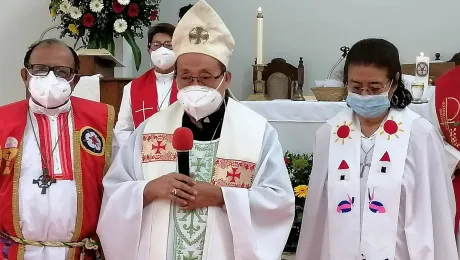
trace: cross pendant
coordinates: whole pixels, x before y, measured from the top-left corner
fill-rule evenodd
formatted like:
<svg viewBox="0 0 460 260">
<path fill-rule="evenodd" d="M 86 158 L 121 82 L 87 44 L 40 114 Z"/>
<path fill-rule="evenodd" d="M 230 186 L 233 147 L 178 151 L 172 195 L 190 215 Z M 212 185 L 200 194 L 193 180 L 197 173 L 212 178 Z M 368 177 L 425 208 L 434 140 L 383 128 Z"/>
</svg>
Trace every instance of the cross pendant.
<svg viewBox="0 0 460 260">
<path fill-rule="evenodd" d="M 38 187 L 42 189 L 41 194 L 46 194 L 46 189 L 50 187 L 52 184 L 56 183 L 56 180 L 51 178 L 49 175 L 48 169 L 44 168 L 43 170 L 43 174 L 37 179 L 33 180 L 33 184 L 37 184 Z"/>
<path fill-rule="evenodd" d="M 369 163 L 363 163 L 362 162 L 361 167 L 360 177 L 363 178 L 364 171 L 366 167 L 370 167 L 372 165 Z"/>
</svg>

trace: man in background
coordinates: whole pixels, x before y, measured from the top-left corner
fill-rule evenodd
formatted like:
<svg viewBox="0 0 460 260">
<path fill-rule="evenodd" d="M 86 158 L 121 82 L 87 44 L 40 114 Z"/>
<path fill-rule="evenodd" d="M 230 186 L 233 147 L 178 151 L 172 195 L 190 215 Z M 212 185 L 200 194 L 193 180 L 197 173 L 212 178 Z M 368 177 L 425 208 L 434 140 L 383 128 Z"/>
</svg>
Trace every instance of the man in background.
<svg viewBox="0 0 460 260">
<path fill-rule="evenodd" d="M 128 138 L 133 131 L 145 120 L 157 112 L 166 108 L 177 100 L 177 89 L 174 77 L 174 66 L 176 59 L 175 53 L 172 47 L 172 37 L 175 29 L 174 25 L 167 23 L 160 23 L 149 29 L 148 36 L 148 51 L 151 57 L 151 62 L 154 67 L 142 75 L 125 86 L 117 123 L 115 127 L 115 139 L 113 152 L 115 157 L 119 149 Z"/>
</svg>

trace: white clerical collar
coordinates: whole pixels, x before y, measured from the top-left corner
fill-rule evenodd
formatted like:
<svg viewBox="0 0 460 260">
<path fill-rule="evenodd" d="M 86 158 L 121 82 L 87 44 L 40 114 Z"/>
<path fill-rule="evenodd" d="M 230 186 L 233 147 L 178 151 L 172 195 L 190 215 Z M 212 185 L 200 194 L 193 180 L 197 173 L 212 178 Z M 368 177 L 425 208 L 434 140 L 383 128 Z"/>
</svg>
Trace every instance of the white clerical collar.
<svg viewBox="0 0 460 260">
<path fill-rule="evenodd" d="M 174 77 L 174 73 L 176 72 L 172 71 L 171 73 L 166 74 L 162 74 L 154 70 L 156 77 L 156 79 L 157 81 L 166 82 L 172 81 Z"/>
<path fill-rule="evenodd" d="M 61 113 L 69 112 L 71 108 L 71 103 L 70 99 L 67 103 L 60 107 L 52 109 L 45 108 L 36 104 L 36 103 L 31 100 L 33 99 L 29 99 L 29 107 L 31 112 L 34 113 L 41 114 L 49 116 L 56 116 L 60 114 Z"/>
</svg>

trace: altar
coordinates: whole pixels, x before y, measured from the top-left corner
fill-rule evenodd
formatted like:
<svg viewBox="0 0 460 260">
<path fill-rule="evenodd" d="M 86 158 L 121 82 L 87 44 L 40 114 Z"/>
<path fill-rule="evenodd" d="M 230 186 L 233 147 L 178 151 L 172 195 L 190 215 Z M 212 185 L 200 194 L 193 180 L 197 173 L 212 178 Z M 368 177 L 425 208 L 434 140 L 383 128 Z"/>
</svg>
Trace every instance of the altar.
<svg viewBox="0 0 460 260">
<path fill-rule="evenodd" d="M 330 102 L 308 101 L 274 100 L 272 101 L 242 101 L 246 106 L 268 119 L 271 125 L 277 130 L 283 151 L 288 151 L 294 153 L 312 153 L 314 144 L 316 130 L 320 128 L 326 121 L 339 113 L 346 106 L 346 102 Z M 428 103 L 412 104 L 408 107 L 423 117 L 428 118 L 430 112 Z"/>
</svg>

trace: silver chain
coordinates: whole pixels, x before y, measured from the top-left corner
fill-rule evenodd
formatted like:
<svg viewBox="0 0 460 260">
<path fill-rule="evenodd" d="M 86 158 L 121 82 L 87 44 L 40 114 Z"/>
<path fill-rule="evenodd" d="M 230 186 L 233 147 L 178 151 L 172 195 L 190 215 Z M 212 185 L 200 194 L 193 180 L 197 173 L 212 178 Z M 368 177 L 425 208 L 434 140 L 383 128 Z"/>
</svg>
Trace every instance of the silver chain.
<svg viewBox="0 0 460 260">
<path fill-rule="evenodd" d="M 361 178 L 363 178 L 364 170 L 366 167 L 370 167 L 371 165 L 371 163 L 368 163 L 367 159 L 370 152 L 371 151 L 372 151 L 375 145 L 375 142 L 370 149 L 366 152 L 362 146 L 361 147 L 362 150 L 365 154 L 364 158 L 363 163 L 360 163 L 361 168 L 360 177 Z"/>
<path fill-rule="evenodd" d="M 171 87 L 167 93 L 158 107 L 157 106 L 158 111 L 160 111 L 163 104 L 168 97 L 168 96 L 170 93 L 172 89 L 172 85 Z M 158 90 L 157 91 L 158 93 Z"/>
</svg>

